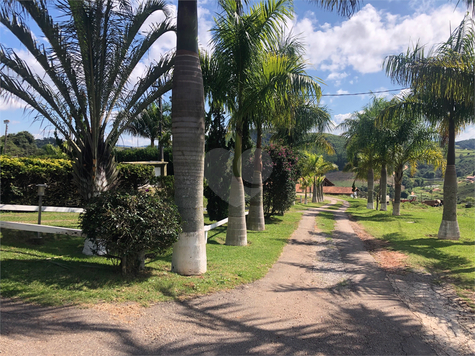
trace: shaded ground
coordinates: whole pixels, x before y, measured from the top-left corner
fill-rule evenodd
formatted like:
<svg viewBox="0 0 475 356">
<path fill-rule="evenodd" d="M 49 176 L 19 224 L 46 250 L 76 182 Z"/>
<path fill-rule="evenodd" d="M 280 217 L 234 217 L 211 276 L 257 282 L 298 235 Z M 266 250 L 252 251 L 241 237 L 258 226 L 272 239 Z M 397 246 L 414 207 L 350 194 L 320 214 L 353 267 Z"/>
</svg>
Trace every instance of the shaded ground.
<svg viewBox="0 0 475 356">
<path fill-rule="evenodd" d="M 315 217 L 320 209 L 313 209 L 306 212 L 279 260 L 262 280 L 236 289 L 186 301 L 161 303 L 149 308 L 141 308 L 134 304 L 117 305 L 101 304 L 88 309 L 68 307 L 39 307 L 12 300 L 2 300 L 0 352 L 6 355 L 47 355 L 196 354 L 219 355 L 235 354 L 336 355 L 425 355 L 441 354 L 466 355 L 475 354 L 469 331 L 457 314 L 441 313 L 437 308 L 452 310 L 445 301 L 432 296 L 433 286 L 423 273 L 413 273 L 408 281 L 403 275 L 384 270 L 365 249 L 362 242 L 352 228 L 343 210 L 334 211 L 337 222 L 333 238 L 320 234 L 315 227 Z"/>
</svg>

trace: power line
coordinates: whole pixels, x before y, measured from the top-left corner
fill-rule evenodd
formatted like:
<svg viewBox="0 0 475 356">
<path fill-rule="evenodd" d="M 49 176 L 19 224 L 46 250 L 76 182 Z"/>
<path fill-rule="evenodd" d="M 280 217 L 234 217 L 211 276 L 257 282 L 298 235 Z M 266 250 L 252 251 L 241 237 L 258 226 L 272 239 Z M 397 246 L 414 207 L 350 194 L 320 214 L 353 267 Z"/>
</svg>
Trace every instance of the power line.
<svg viewBox="0 0 475 356">
<path fill-rule="evenodd" d="M 333 94 L 322 94 L 322 96 L 351 96 L 364 95 L 373 94 L 390 92 L 395 91 L 399 91 L 407 89 L 410 89 L 408 88 L 402 88 L 398 89 L 395 89 L 379 91 L 364 92 L 358 93 L 351 93 Z"/>
</svg>

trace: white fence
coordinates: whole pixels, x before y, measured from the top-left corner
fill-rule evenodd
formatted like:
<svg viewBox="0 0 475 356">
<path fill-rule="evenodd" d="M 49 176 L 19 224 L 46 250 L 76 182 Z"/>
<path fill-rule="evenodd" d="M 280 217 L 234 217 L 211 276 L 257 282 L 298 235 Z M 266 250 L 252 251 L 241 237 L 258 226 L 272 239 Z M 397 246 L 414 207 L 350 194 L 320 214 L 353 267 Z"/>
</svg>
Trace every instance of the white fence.
<svg viewBox="0 0 475 356">
<path fill-rule="evenodd" d="M 0 228 L 14 229 L 17 230 L 38 232 L 58 234 L 64 234 L 74 236 L 82 236 L 82 231 L 78 229 L 33 224 L 12 222 L 0 221 Z M 0 211 L 13 211 L 34 212 L 38 212 L 38 206 L 15 205 L 0 204 Z M 42 207 L 41 212 L 64 212 L 79 213 L 84 212 L 82 208 L 52 207 Z M 206 239 L 208 239 L 208 231 L 225 224 L 228 222 L 228 217 L 213 224 L 205 225 L 204 228 Z M 248 211 L 246 211 L 244 215 L 248 215 Z"/>
</svg>

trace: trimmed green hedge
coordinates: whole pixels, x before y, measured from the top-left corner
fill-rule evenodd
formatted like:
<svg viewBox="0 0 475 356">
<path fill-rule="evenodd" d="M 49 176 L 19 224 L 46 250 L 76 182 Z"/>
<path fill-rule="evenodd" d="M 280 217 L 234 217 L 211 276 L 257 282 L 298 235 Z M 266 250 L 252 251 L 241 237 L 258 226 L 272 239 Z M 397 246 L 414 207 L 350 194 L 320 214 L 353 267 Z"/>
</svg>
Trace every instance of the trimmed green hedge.
<svg viewBox="0 0 475 356">
<path fill-rule="evenodd" d="M 6 156 L 0 156 L 0 188 L 0 202 L 4 204 L 38 205 L 37 184 L 47 184 L 46 194 L 43 198 L 43 205 L 54 206 L 69 206 L 80 207 L 80 198 L 72 177 L 72 162 L 66 159 L 38 158 L 13 158 Z M 153 166 L 128 164 L 122 163 L 118 165 L 119 174 L 118 189 L 131 192 L 136 190 L 140 186 L 154 181 Z"/>
<path fill-rule="evenodd" d="M 1 170 L 0 174 L 1 184 L 1 202 L 5 204 L 38 205 L 37 184 L 47 184 L 46 194 L 43 198 L 43 204 L 53 206 L 79 206 L 79 197 L 77 190 L 72 181 L 72 165 L 71 161 L 63 159 L 16 158 L 12 158 L 5 156 L 0 156 L 0 162 Z"/>
</svg>

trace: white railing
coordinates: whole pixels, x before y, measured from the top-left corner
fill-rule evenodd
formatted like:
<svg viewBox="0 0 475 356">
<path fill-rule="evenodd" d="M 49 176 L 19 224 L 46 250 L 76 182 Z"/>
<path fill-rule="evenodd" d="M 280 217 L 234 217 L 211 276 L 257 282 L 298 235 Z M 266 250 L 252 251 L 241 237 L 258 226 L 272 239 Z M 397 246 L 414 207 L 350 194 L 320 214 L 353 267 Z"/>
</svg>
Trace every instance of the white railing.
<svg viewBox="0 0 475 356">
<path fill-rule="evenodd" d="M 62 227 L 58 227 L 43 225 L 23 223 L 0 221 L 0 228 L 4 228 L 17 230 L 38 232 L 45 233 L 60 234 L 64 234 L 74 236 L 82 236 L 82 230 L 78 229 L 66 228 Z"/>
<path fill-rule="evenodd" d="M 225 224 L 228 222 L 228 218 L 223 219 L 213 224 L 207 225 L 204 226 L 204 228 L 206 240 L 208 239 L 208 231 L 209 231 L 215 228 Z M 247 211 L 246 210 L 245 215 L 248 215 L 249 212 Z"/>
<path fill-rule="evenodd" d="M 38 232 L 58 234 L 64 234 L 74 236 L 82 236 L 82 232 L 80 229 L 76 229 L 43 225 L 23 223 L 0 221 L 0 228 L 14 229 L 17 230 Z M 0 211 L 15 211 L 38 212 L 38 206 L 14 205 L 0 204 Z M 79 213 L 83 212 L 83 208 L 54 207 L 42 207 L 42 212 L 64 212 Z M 225 224 L 228 222 L 228 218 L 224 219 L 212 224 L 204 226 L 206 241 L 208 238 L 208 231 Z M 248 215 L 249 211 L 245 211 L 245 215 Z"/>
<path fill-rule="evenodd" d="M 38 212 L 39 208 L 38 206 L 24 205 L 18 205 L 0 204 L 0 211 L 13 211 L 34 212 Z M 51 212 L 74 213 L 81 213 L 85 210 L 81 208 L 67 207 L 54 207 L 42 206 L 41 211 L 44 212 Z"/>
</svg>

